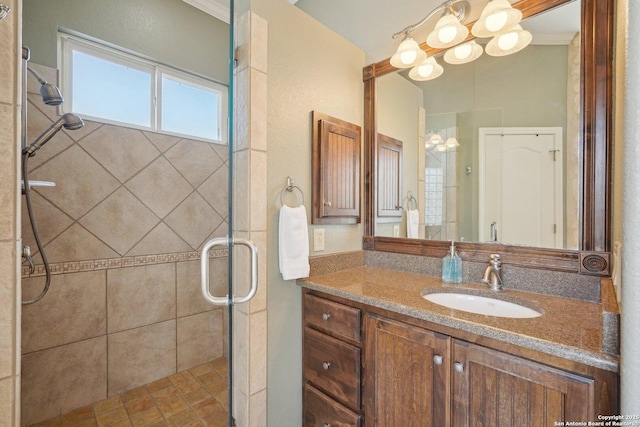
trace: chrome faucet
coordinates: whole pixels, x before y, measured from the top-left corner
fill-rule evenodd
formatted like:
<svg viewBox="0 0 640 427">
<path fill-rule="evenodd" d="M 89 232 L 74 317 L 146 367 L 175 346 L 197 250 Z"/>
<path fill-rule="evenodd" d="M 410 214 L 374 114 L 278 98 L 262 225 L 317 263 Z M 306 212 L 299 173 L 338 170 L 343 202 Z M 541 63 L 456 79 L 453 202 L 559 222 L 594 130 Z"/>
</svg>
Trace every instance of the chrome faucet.
<svg viewBox="0 0 640 427">
<path fill-rule="evenodd" d="M 491 254 L 490 256 L 489 265 L 485 269 L 482 280 L 482 282 L 487 284 L 491 290 L 496 291 L 502 290 L 502 266 L 499 254 Z"/>
</svg>

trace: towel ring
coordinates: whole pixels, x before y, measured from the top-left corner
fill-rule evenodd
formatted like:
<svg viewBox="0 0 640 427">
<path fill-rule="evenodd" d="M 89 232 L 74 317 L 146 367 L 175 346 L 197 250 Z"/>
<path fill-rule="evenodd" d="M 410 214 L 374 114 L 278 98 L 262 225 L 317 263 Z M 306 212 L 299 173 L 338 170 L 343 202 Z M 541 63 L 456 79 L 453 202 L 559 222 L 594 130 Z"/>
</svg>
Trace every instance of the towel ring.
<svg viewBox="0 0 640 427">
<path fill-rule="evenodd" d="M 304 194 L 300 188 L 294 184 L 294 178 L 290 176 L 288 178 L 287 176 L 286 186 L 281 190 L 280 195 L 281 206 L 285 206 L 285 204 L 283 200 L 284 191 L 292 192 L 295 190 L 293 189 L 298 190 L 301 196 L 302 201 L 301 205 L 304 205 Z"/>
<path fill-rule="evenodd" d="M 412 200 L 415 207 L 415 209 L 418 209 L 418 205 L 417 201 L 410 191 L 407 194 L 407 206 L 410 211 L 411 207 L 411 204 Z"/>
</svg>

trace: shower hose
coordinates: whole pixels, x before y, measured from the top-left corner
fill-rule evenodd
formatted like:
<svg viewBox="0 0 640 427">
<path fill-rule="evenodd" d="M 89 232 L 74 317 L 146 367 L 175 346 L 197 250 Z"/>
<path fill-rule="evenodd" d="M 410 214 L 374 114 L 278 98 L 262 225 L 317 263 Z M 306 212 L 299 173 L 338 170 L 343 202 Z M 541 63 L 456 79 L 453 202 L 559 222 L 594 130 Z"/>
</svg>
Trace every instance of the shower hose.
<svg viewBox="0 0 640 427">
<path fill-rule="evenodd" d="M 51 272 L 48 260 L 40 238 L 32 206 L 31 195 L 31 190 L 28 178 L 28 164 L 29 154 L 22 154 L 22 171 L 24 186 L 24 192 L 27 209 L 31 226 L 39 253 L 40 253 L 45 269 L 45 284 L 40 294 L 32 300 L 22 301 L 22 305 L 27 305 L 35 303 L 41 300 L 45 295 L 48 292 L 51 280 Z"/>
</svg>

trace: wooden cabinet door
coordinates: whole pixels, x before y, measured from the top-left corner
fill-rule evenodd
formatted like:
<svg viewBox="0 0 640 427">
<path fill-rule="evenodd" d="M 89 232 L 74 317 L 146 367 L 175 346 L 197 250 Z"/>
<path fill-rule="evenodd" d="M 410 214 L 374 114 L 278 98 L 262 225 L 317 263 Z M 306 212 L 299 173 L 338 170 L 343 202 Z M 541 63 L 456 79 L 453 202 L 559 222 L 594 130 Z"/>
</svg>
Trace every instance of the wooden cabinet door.
<svg viewBox="0 0 640 427">
<path fill-rule="evenodd" d="M 312 179 L 313 183 L 312 224 L 351 224 L 360 223 L 360 197 L 361 189 L 360 170 L 361 130 L 359 126 L 314 111 L 312 113 L 313 133 Z"/>
<path fill-rule="evenodd" d="M 367 427 L 373 426 L 388 427 L 441 427 L 449 424 L 449 383 L 448 378 L 450 365 L 448 357 L 450 338 L 430 331 L 392 320 L 368 315 L 365 320 L 364 401 L 364 410 Z"/>
<path fill-rule="evenodd" d="M 377 202 L 378 208 L 377 213 L 378 217 L 387 218 L 395 218 L 395 220 L 402 217 L 402 176 L 403 146 L 402 141 L 378 133 L 378 158 L 377 173 L 378 177 L 377 190 Z"/>
<path fill-rule="evenodd" d="M 452 361 L 453 427 L 487 426 L 496 427 L 528 426 L 535 427 L 553 426 L 568 421 L 583 421 L 594 420 L 594 380 L 496 351 L 454 339 Z"/>
</svg>

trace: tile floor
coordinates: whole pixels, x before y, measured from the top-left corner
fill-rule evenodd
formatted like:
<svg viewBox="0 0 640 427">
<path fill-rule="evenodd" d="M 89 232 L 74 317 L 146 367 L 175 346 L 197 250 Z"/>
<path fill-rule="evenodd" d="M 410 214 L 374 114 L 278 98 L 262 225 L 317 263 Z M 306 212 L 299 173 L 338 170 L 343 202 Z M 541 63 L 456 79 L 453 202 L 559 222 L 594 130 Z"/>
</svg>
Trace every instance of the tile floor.
<svg viewBox="0 0 640 427">
<path fill-rule="evenodd" d="M 227 427 L 227 362 L 225 358 L 220 358 L 213 361 L 156 381 L 121 394 L 34 425 L 31 427 L 92 427 L 159 426 L 192 427 L 198 426 Z"/>
</svg>

